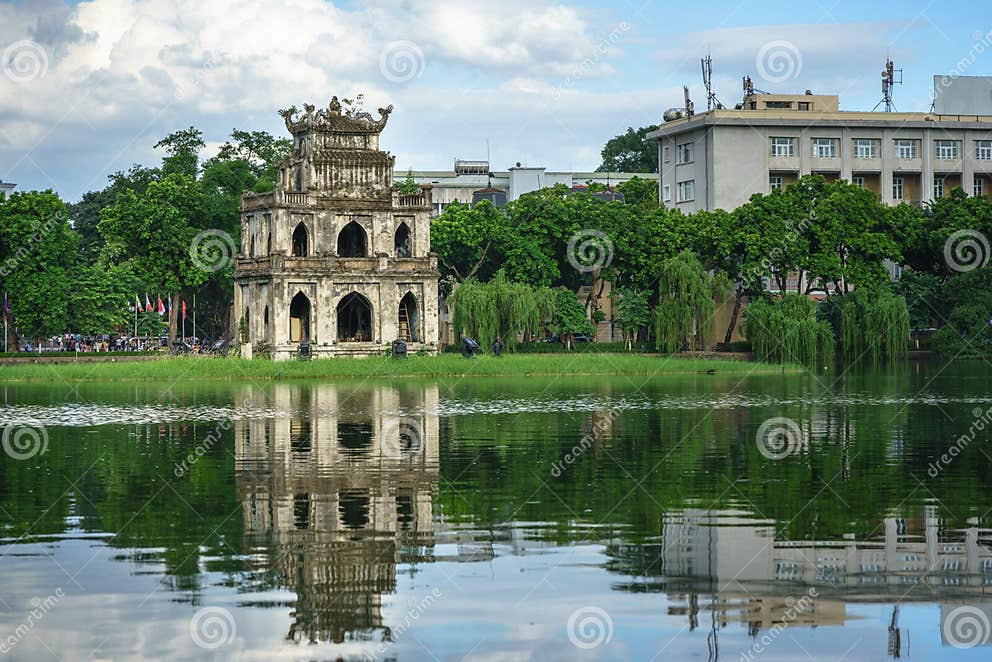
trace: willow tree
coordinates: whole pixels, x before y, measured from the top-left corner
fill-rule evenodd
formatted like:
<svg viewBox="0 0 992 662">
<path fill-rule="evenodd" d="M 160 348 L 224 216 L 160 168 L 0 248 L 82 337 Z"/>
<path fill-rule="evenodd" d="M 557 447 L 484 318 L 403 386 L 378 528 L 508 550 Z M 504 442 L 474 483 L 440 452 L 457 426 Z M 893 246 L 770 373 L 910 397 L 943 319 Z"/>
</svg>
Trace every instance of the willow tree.
<svg viewBox="0 0 992 662">
<path fill-rule="evenodd" d="M 787 294 L 779 299 L 760 298 L 754 301 L 745 309 L 745 334 L 757 359 L 761 361 L 819 365 L 832 359 L 835 344 L 832 326 L 826 321 L 817 319 L 816 312 L 817 303 L 805 295 Z"/>
<path fill-rule="evenodd" d="M 854 363 L 866 359 L 874 363 L 902 356 L 907 350 L 910 331 L 909 311 L 904 297 L 898 296 L 884 288 L 859 288 L 844 296 L 840 303 L 840 340 L 845 361 Z"/>
<path fill-rule="evenodd" d="M 692 348 L 703 349 L 711 329 L 714 310 L 714 287 L 713 280 L 693 253 L 685 251 L 662 262 L 659 277 L 659 303 L 656 309 L 655 324 L 657 349 L 665 354 Z"/>
<path fill-rule="evenodd" d="M 449 298 L 449 303 L 453 309 L 453 322 L 456 332 L 473 337 L 484 347 L 488 347 L 498 335 L 512 350 L 519 333 L 529 337 L 539 331 L 543 323 L 552 318 L 557 301 L 556 292 L 549 288 L 538 288 L 509 280 L 503 271 L 499 271 L 493 279 L 485 283 L 470 279 L 458 286 Z"/>
</svg>

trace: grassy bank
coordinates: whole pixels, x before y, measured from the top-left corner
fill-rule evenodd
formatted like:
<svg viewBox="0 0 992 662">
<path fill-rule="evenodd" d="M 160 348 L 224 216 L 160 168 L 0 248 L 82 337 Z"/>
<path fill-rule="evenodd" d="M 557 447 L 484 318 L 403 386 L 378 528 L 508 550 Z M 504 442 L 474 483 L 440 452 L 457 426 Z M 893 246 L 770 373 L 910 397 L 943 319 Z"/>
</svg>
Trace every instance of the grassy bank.
<svg viewBox="0 0 992 662">
<path fill-rule="evenodd" d="M 326 359 L 307 362 L 280 362 L 202 357 L 192 358 L 171 357 L 149 362 L 45 365 L 37 364 L 3 366 L 0 370 L 0 383 L 25 382 L 185 380 L 266 380 L 384 378 L 399 377 L 444 378 L 453 377 L 603 375 L 777 374 L 783 371 L 800 372 L 801 368 L 727 360 L 623 354 L 534 354 L 524 355 L 484 356 L 470 360 L 451 355 L 413 356 L 399 361 L 384 357 Z"/>
</svg>

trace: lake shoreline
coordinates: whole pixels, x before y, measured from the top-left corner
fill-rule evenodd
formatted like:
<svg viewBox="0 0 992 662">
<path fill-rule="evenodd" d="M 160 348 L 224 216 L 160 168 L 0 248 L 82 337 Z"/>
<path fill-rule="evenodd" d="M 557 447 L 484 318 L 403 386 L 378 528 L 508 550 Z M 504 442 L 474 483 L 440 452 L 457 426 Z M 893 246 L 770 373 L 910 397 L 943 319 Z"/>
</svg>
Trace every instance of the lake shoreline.
<svg viewBox="0 0 992 662">
<path fill-rule="evenodd" d="M 563 353 L 559 354 L 510 354 L 499 357 L 485 355 L 467 360 L 458 355 L 414 356 L 399 360 L 386 357 L 346 358 L 278 362 L 210 357 L 164 357 L 153 360 L 128 361 L 126 357 L 110 357 L 104 362 L 8 363 L 0 373 L 0 383 L 98 381 L 110 382 L 156 380 L 189 381 L 284 380 L 394 378 L 607 376 L 723 375 L 761 375 L 804 372 L 802 367 L 744 361 L 739 358 L 703 358 L 638 354 Z"/>
</svg>

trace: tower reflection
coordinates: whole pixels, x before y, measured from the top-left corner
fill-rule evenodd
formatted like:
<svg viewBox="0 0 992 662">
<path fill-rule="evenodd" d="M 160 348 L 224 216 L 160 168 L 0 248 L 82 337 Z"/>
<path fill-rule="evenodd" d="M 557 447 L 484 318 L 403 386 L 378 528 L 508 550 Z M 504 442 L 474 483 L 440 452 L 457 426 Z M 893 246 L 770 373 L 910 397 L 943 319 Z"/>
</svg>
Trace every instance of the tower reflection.
<svg viewBox="0 0 992 662">
<path fill-rule="evenodd" d="M 277 417 L 239 420 L 235 424 L 236 470 L 239 498 L 243 506 L 245 546 L 256 554 L 258 570 L 272 574 L 271 583 L 297 595 L 287 639 L 300 642 L 391 639 L 391 633 L 381 614 L 383 595 L 395 592 L 397 564 L 428 559 L 435 540 L 432 504 L 438 485 L 438 390 L 436 386 L 327 385 L 296 385 L 246 386 L 241 398 L 252 408 L 280 411 Z"/>
</svg>

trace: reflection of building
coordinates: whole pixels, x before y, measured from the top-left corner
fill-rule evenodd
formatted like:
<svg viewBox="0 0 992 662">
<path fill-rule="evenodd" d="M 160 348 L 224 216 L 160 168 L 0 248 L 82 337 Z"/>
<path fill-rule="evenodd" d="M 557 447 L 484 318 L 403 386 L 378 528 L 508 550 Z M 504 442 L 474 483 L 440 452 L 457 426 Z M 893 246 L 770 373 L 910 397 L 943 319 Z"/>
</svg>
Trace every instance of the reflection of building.
<svg viewBox="0 0 992 662">
<path fill-rule="evenodd" d="M 271 388 L 251 387 L 245 391 L 246 406 L 289 412 L 275 419 L 240 420 L 235 422 L 236 467 L 248 549 L 267 550 L 257 569 L 274 571 L 279 585 L 296 592 L 297 597 L 289 639 L 308 642 L 390 637 L 381 613 L 382 595 L 396 591 L 396 563 L 430 559 L 434 540 L 432 496 L 436 493 L 438 476 L 437 386 L 357 387 L 276 385 Z"/>
<path fill-rule="evenodd" d="M 674 597 L 684 595 L 685 605 L 672 608 L 672 613 L 688 615 L 691 627 L 698 625 L 701 610 L 714 613 L 716 628 L 735 622 L 746 623 L 752 633 L 779 625 L 839 625 L 850 619 L 845 606 L 849 602 L 904 602 L 983 598 L 992 583 L 992 549 L 988 546 L 992 531 L 973 527 L 962 530 L 947 530 L 934 507 L 928 507 L 922 518 L 909 519 L 890 517 L 879 522 L 877 534 L 868 540 L 856 540 L 853 534 L 836 540 L 792 541 L 775 539 L 773 525 L 753 522 L 745 513 L 730 511 L 687 510 L 665 517 L 660 545 L 613 545 L 609 549 L 612 570 L 645 578 L 650 589 L 655 578 L 661 583 L 656 587 Z M 816 592 L 804 610 L 795 609 L 795 605 L 812 587 Z M 642 590 L 646 587 L 639 583 L 628 588 Z"/>
<path fill-rule="evenodd" d="M 403 193 L 392 184 L 394 157 L 379 148 L 379 137 L 393 108 L 380 109 L 380 119 L 343 109 L 335 96 L 326 110 L 306 105 L 302 114 L 294 107 L 281 113 L 294 140 L 292 152 L 280 165 L 274 192 L 242 196 L 241 246 L 235 269 L 234 305 L 239 334 L 249 353 L 256 347 L 268 349 L 276 360 L 289 358 L 305 343 L 315 356 L 380 354 L 385 345 L 399 338 L 411 344 L 410 350 L 437 350 L 437 272 L 435 259 L 429 256 L 430 187 Z"/>
</svg>

